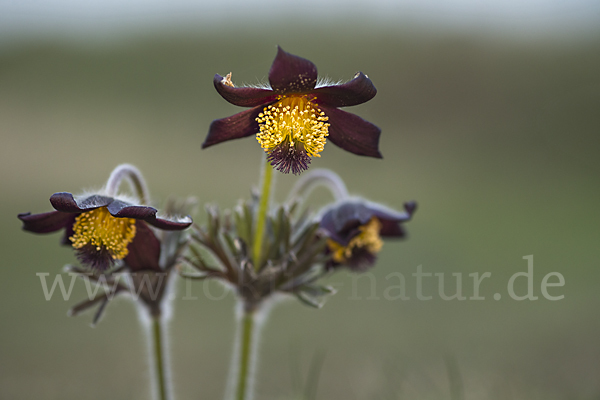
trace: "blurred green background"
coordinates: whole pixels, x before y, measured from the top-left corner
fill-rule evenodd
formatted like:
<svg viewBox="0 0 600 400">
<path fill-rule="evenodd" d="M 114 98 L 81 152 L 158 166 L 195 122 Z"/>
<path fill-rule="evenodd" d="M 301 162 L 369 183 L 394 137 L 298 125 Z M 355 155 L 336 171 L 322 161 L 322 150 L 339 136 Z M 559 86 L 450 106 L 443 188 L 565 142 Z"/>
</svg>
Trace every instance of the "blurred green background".
<svg viewBox="0 0 600 400">
<path fill-rule="evenodd" d="M 331 168 L 344 178 L 351 192 L 399 209 L 405 200 L 417 200 L 420 208 L 408 226 L 410 240 L 386 244 L 372 273 L 378 299 L 373 299 L 369 278 L 359 280 L 354 294 L 353 275 L 343 272 L 328 280 L 340 290 L 321 310 L 310 309 L 293 300 L 276 305 L 263 331 L 257 379 L 257 399 L 297 399 L 292 382 L 298 372 L 305 377 L 314 356 L 324 355 L 317 399 L 600 399 L 599 221 L 600 36 L 573 38 L 498 36 L 456 31 L 409 29 L 363 21 L 332 24 L 215 27 L 186 33 L 162 31 L 97 42 L 55 39 L 19 41 L 0 50 L 0 184 L 2 195 L 0 242 L 4 265 L 0 294 L 0 399 L 149 399 L 146 342 L 132 302 L 122 300 L 111 303 L 100 325 L 90 329 L 91 314 L 69 319 L 65 311 L 86 295 L 82 282 L 77 282 L 71 299 L 45 301 L 37 272 L 58 273 L 64 264 L 75 261 L 71 249 L 58 246 L 59 235 L 37 237 L 21 231 L 17 213 L 50 211 L 48 199 L 53 192 L 99 188 L 117 163 L 132 162 L 144 172 L 157 206 L 169 196 L 196 196 L 199 202 L 232 208 L 258 181 L 262 152 L 252 137 L 200 150 L 210 122 L 242 110 L 225 102 L 213 89 L 212 75 L 232 72 L 235 84 L 264 82 L 278 44 L 288 51 L 314 61 L 321 76 L 348 81 L 359 70 L 369 75 L 380 92 L 370 103 L 347 109 L 380 126 L 383 161 L 357 157 L 330 144 L 311 168 Z M 220 399 L 224 391 L 234 334 L 234 301 L 231 293 L 219 301 L 206 298 L 221 294 L 220 286 L 194 283 L 191 290 L 198 300 L 183 301 L 184 286 L 181 281 L 169 331 L 175 392 L 178 399 Z M 463 273 L 463 294 L 473 296 L 471 273 L 492 273 L 481 285 L 482 301 L 443 301 L 437 293 L 437 279 L 429 278 L 423 289 L 433 300 L 417 301 L 413 274 L 420 264 L 425 272 L 445 273 L 447 293 L 454 292 L 452 273 Z M 507 282 L 514 273 L 526 271 L 525 255 L 534 255 L 534 288 L 538 301 L 515 301 L 507 295 Z M 405 274 L 409 300 L 385 300 L 382 294 L 394 282 L 385 278 L 394 271 Z M 563 288 L 550 288 L 550 294 L 566 296 L 561 301 L 547 301 L 540 293 L 540 281 L 549 272 L 560 272 L 567 282 Z M 282 201 L 297 177 L 278 175 L 275 200 Z M 313 195 L 315 210 L 329 200 L 325 192 Z M 519 295 L 526 290 L 524 281 L 516 285 Z M 194 219 L 201 223 L 205 217 L 201 211 Z"/>
</svg>

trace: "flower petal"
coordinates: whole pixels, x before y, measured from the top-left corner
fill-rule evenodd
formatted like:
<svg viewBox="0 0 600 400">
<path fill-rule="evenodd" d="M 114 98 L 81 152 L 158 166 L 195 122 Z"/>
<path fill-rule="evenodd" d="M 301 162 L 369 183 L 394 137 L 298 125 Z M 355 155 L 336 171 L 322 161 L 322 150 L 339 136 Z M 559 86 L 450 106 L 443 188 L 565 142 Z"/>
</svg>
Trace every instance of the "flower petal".
<svg viewBox="0 0 600 400">
<path fill-rule="evenodd" d="M 319 105 L 319 108 L 323 110 L 329 119 L 328 121 L 330 125 L 328 138 L 335 144 L 345 150 L 355 154 L 377 158 L 383 158 L 378 148 L 379 139 L 381 131 L 378 127 L 364 120 L 356 115 L 335 108 Z"/>
<path fill-rule="evenodd" d="M 54 232 L 71 225 L 74 218 L 73 214 L 57 211 L 36 214 L 26 213 L 19 214 L 18 217 L 23 223 L 23 228 L 24 230 L 36 233 L 49 233 Z"/>
<path fill-rule="evenodd" d="M 157 210 L 152 207 L 131 205 L 119 200 L 114 200 L 107 208 L 111 215 L 118 218 L 131 218 L 144 221 L 159 229 L 166 230 L 182 230 L 188 228 L 192 223 L 191 218 L 187 217 L 177 221 L 156 217 Z"/>
<path fill-rule="evenodd" d="M 134 272 L 145 270 L 150 270 L 161 271 L 159 264 L 160 250 L 160 242 L 145 222 L 137 221 L 136 224 L 136 235 L 128 247 L 128 254 L 124 259 L 125 264 Z"/>
<path fill-rule="evenodd" d="M 291 54 L 284 51 L 278 45 L 278 52 L 269 72 L 269 81 L 273 91 L 280 94 L 309 92 L 313 90 L 317 81 L 317 68 L 311 61 Z"/>
<path fill-rule="evenodd" d="M 192 225 L 192 221 L 190 217 L 186 217 L 183 219 L 177 221 L 168 219 L 153 217 L 155 218 L 151 218 L 144 220 L 155 227 L 159 229 L 172 231 L 175 230 L 182 230 L 187 228 Z"/>
<path fill-rule="evenodd" d="M 380 220 L 381 225 L 380 236 L 388 238 L 403 238 L 407 236 L 406 231 L 400 223 L 392 221 L 386 220 Z"/>
<path fill-rule="evenodd" d="M 380 232 L 381 237 L 396 237 L 401 238 L 406 236 L 406 232 L 401 224 L 410 220 L 416 209 L 416 202 L 410 202 L 404 203 L 405 212 L 400 212 L 375 203 L 360 201 L 349 201 L 337 205 L 326 212 L 321 219 L 320 226 L 328 232 L 328 236 L 339 243 L 346 245 L 352 237 L 359 233 L 358 227 L 367 224 L 371 218 L 376 217 L 380 222 L 382 226 Z"/>
<path fill-rule="evenodd" d="M 316 104 L 334 107 L 341 107 L 352 106 L 364 103 L 370 100 L 376 95 L 377 91 L 370 79 L 362 72 L 358 72 L 352 80 L 340 85 L 326 86 L 315 89 L 312 94 L 316 95 Z"/>
<path fill-rule="evenodd" d="M 72 213 L 70 213 L 72 219 L 71 220 L 67 222 L 63 236 L 61 240 L 61 244 L 67 246 L 71 246 L 73 242 L 69 239 L 74 235 L 74 231 L 73 226 L 74 226 L 77 215 Z"/>
<path fill-rule="evenodd" d="M 272 90 L 259 88 L 247 87 L 235 87 L 225 84 L 226 79 L 217 73 L 214 78 L 214 85 L 218 93 L 226 100 L 232 104 L 244 107 L 253 107 L 267 103 L 273 102 L 277 99 L 277 95 Z"/>
<path fill-rule="evenodd" d="M 346 202 L 337 205 L 327 211 L 322 217 L 320 222 L 320 226 L 327 231 L 330 238 L 341 244 L 346 245 L 349 243 L 350 239 L 360 232 L 359 226 L 366 224 L 372 218 L 372 213 L 362 202 Z"/>
<path fill-rule="evenodd" d="M 402 238 L 406 236 L 406 232 L 401 224 L 410 220 L 416 208 L 416 202 L 408 202 L 404 204 L 405 212 L 400 212 L 380 207 L 372 207 L 371 209 L 374 215 L 378 218 L 382 225 L 380 232 L 381 237 L 395 237 Z"/>
<path fill-rule="evenodd" d="M 56 210 L 69 213 L 79 213 L 105 206 L 113 202 L 113 198 L 99 195 L 93 195 L 79 201 L 76 201 L 71 193 L 64 192 L 60 192 L 52 195 L 50 199 L 51 204 Z"/>
<path fill-rule="evenodd" d="M 245 137 L 253 135 L 259 132 L 259 126 L 256 120 L 259 113 L 263 111 L 263 106 L 258 106 L 226 118 L 215 120 L 211 123 L 208 134 L 202 146 L 203 149 L 222 142 Z"/>
<path fill-rule="evenodd" d="M 106 208 L 113 217 L 122 218 L 127 218 L 140 219 L 145 220 L 149 218 L 155 217 L 157 211 L 154 207 L 132 205 L 128 203 L 124 202 L 120 200 L 113 200 Z"/>
</svg>

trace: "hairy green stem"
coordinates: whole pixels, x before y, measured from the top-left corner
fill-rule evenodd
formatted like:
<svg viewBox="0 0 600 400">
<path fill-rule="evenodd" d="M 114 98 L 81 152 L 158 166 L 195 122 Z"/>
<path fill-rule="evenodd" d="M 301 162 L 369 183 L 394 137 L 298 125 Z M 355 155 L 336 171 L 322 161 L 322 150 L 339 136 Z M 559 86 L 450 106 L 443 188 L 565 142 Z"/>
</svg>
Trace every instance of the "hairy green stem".
<svg viewBox="0 0 600 400">
<path fill-rule="evenodd" d="M 108 196 L 116 196 L 119 188 L 124 179 L 128 182 L 133 193 L 138 197 L 141 204 L 149 204 L 149 193 L 144 179 L 140 171 L 134 166 L 130 164 L 121 164 L 113 170 L 106 184 L 106 192 Z"/>
<path fill-rule="evenodd" d="M 272 183 L 273 169 L 267 160 L 264 171 L 260 199 L 259 208 L 256 220 L 256 226 L 254 234 L 253 255 L 254 266 L 257 271 L 262 263 L 262 255 L 264 235 L 269 200 Z"/>
<path fill-rule="evenodd" d="M 166 375 L 166 370 L 165 365 L 162 332 L 160 317 L 159 315 L 152 316 L 152 344 L 154 355 L 155 378 L 156 382 L 157 400 L 167 400 Z"/>
<path fill-rule="evenodd" d="M 252 367 L 253 334 L 255 321 L 254 320 L 254 312 L 245 310 L 241 320 L 241 331 L 239 337 L 240 342 L 239 347 L 239 361 L 237 382 L 236 395 L 235 400 L 247 400 L 250 398 L 249 393 L 249 387 L 250 371 Z"/>
<path fill-rule="evenodd" d="M 291 190 L 288 197 L 287 203 L 300 200 L 307 197 L 317 186 L 322 186 L 328 189 L 336 201 L 341 201 L 349 197 L 348 191 L 344 182 L 339 175 L 332 171 L 327 169 L 316 169 L 304 174 L 295 184 Z"/>
</svg>

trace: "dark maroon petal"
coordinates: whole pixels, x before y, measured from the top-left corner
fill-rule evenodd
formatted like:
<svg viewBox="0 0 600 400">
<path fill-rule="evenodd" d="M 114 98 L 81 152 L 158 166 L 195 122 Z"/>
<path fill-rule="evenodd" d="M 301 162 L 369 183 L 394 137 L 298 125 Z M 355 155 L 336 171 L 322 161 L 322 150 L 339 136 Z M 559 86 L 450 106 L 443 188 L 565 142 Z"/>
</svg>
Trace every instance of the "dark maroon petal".
<svg viewBox="0 0 600 400">
<path fill-rule="evenodd" d="M 209 132 L 202 146 L 203 149 L 222 142 L 254 135 L 259 132 L 259 126 L 256 120 L 258 114 L 262 112 L 264 107 L 262 106 L 258 106 L 229 117 L 213 121 L 210 126 Z"/>
<path fill-rule="evenodd" d="M 53 207 L 57 210 L 65 212 L 71 212 L 71 213 L 75 212 L 79 213 L 81 211 L 71 193 L 63 192 L 59 192 L 61 193 L 56 193 L 51 196 L 50 201 Z"/>
<path fill-rule="evenodd" d="M 406 232 L 402 226 L 401 223 L 409 221 L 411 219 L 412 215 L 416 209 L 416 202 L 408 202 L 404 204 L 405 212 L 400 212 L 375 205 L 370 204 L 368 206 L 373 216 L 377 217 L 381 223 L 382 227 L 379 234 L 383 237 L 396 237 L 401 238 L 406 236 Z"/>
<path fill-rule="evenodd" d="M 69 213 L 79 213 L 98 208 L 106 206 L 112 202 L 113 202 L 113 198 L 99 195 L 93 195 L 79 201 L 76 201 L 71 193 L 63 192 L 56 193 L 51 196 L 50 201 L 52 205 L 56 210 Z"/>
<path fill-rule="evenodd" d="M 340 85 L 326 86 L 315 89 L 312 94 L 316 95 L 316 104 L 332 107 L 341 107 L 352 106 L 364 103 L 370 100 L 376 95 L 377 91 L 369 78 L 360 71 L 352 80 Z"/>
<path fill-rule="evenodd" d="M 172 231 L 177 230 L 182 230 L 187 228 L 192 225 L 192 221 L 190 217 L 186 217 L 185 221 L 176 221 L 159 218 L 153 217 L 155 218 L 149 218 L 145 221 L 150 224 L 159 229 Z"/>
<path fill-rule="evenodd" d="M 72 245 L 72 241 L 69 239 L 74 235 L 74 231 L 73 227 L 76 219 L 78 215 L 70 213 L 71 217 L 71 220 L 67 222 L 63 236 L 61 240 L 61 244 L 64 245 Z"/>
<path fill-rule="evenodd" d="M 401 222 L 405 222 L 410 220 L 412 213 L 406 212 L 401 212 L 385 208 L 375 205 L 371 204 L 367 206 L 372 216 L 376 216 L 380 220 L 384 221 Z"/>
<path fill-rule="evenodd" d="M 404 202 L 404 207 L 407 213 L 411 216 L 413 215 L 417 208 L 417 203 L 414 201 Z"/>
<path fill-rule="evenodd" d="M 98 208 L 103 207 L 109 204 L 115 200 L 111 197 L 99 195 L 93 195 L 81 200 L 77 200 L 77 204 L 79 205 L 80 210 L 84 211 Z"/>
<path fill-rule="evenodd" d="M 349 201 L 344 203 L 340 204 L 326 212 L 323 216 L 320 223 L 321 227 L 328 232 L 329 237 L 341 244 L 346 245 L 356 235 L 360 233 L 359 226 L 366 225 L 374 216 L 378 219 L 382 226 L 380 232 L 381 237 L 405 237 L 406 233 L 401 224 L 410 220 L 412 215 L 416 209 L 416 202 L 408 202 L 404 204 L 406 212 L 399 212 L 373 203 L 358 201 Z"/>
<path fill-rule="evenodd" d="M 147 206 L 138 206 L 129 204 L 120 200 L 115 200 L 106 207 L 111 215 L 118 218 L 130 218 L 146 220 L 146 219 L 155 217 L 157 211 L 155 208 Z"/>
<path fill-rule="evenodd" d="M 136 234 L 133 240 L 128 246 L 128 254 L 124 260 L 125 264 L 134 272 L 145 270 L 150 270 L 161 271 L 159 266 L 160 248 L 160 242 L 145 222 L 137 221 L 136 224 Z"/>
<path fill-rule="evenodd" d="M 280 94 L 297 93 L 302 93 L 312 91 L 316 85 L 317 79 L 317 67 L 310 61 L 305 59 L 291 54 L 284 51 L 278 45 L 278 52 L 269 72 L 269 81 L 273 91 Z"/>
<path fill-rule="evenodd" d="M 49 212 L 37 214 L 25 213 L 19 214 L 18 217 L 23 223 L 23 228 L 24 230 L 36 233 L 49 233 L 57 231 L 70 225 L 72 225 L 74 216 L 71 214 L 58 211 Z"/>
<path fill-rule="evenodd" d="M 214 85 L 218 93 L 226 100 L 232 104 L 244 107 L 253 107 L 267 103 L 271 103 L 277 99 L 277 95 L 272 90 L 259 88 L 247 87 L 233 87 L 224 83 L 225 78 L 218 74 L 216 74 L 214 78 Z"/>
<path fill-rule="evenodd" d="M 174 221 L 156 217 L 157 210 L 155 208 L 147 206 L 137 206 L 129 204 L 119 200 L 114 200 L 107 208 L 111 215 L 118 218 L 131 218 L 144 221 L 160 229 L 167 230 L 183 230 L 190 226 L 193 223 L 189 217 L 184 221 Z"/>
<path fill-rule="evenodd" d="M 358 225 L 364 225 L 369 222 L 373 215 L 372 211 L 361 202 L 347 202 L 334 209 L 335 224 L 337 232 L 341 232 L 353 229 Z"/>
<path fill-rule="evenodd" d="M 356 236 L 360 231 L 359 226 L 366 224 L 372 216 L 370 210 L 361 203 L 355 202 L 347 202 L 336 206 L 325 213 L 321 219 L 320 226 L 327 231 L 329 237 L 342 245 L 347 245 L 352 237 Z"/>
<path fill-rule="evenodd" d="M 378 148 L 379 140 L 381 131 L 378 127 L 364 120 L 356 115 L 334 108 L 326 107 L 320 105 L 319 108 L 323 110 L 329 119 L 328 121 L 330 125 L 328 138 L 336 145 L 347 151 L 355 154 L 377 158 L 383 158 Z"/>
<path fill-rule="evenodd" d="M 406 236 L 406 232 L 404 228 L 397 222 L 386 220 L 380 220 L 382 226 L 380 232 L 380 237 L 393 238 L 403 238 Z"/>
<path fill-rule="evenodd" d="M 342 238 L 339 238 L 336 233 L 335 226 L 333 219 L 333 215 L 330 209 L 321 218 L 320 223 L 320 228 L 326 232 L 327 236 L 336 241 L 341 243 Z"/>
</svg>

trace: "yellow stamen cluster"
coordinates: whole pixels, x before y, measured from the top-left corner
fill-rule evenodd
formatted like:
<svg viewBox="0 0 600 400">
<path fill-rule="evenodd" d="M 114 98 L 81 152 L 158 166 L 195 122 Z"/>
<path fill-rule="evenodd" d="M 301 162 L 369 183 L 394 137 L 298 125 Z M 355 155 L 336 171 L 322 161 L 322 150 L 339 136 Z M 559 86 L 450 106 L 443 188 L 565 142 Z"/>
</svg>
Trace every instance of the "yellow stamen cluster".
<svg viewBox="0 0 600 400">
<path fill-rule="evenodd" d="M 127 246 L 131 243 L 136 233 L 135 219 L 129 218 L 117 218 L 112 216 L 108 211 L 106 207 L 101 207 L 81 214 L 76 217 L 73 227 L 74 235 L 69 238 L 74 248 L 79 249 L 87 245 L 95 246 L 97 251 L 104 249 L 108 250 L 114 260 L 119 260 L 125 258 L 128 254 Z"/>
<path fill-rule="evenodd" d="M 345 246 L 331 239 L 329 239 L 327 243 L 329 248 L 332 252 L 332 257 L 335 262 L 340 263 L 346 263 L 351 257 L 354 249 L 358 248 L 365 249 L 371 254 L 375 254 L 379 252 L 383 246 L 383 242 L 379 234 L 381 227 L 381 222 L 373 216 L 368 223 L 359 227 L 360 233 L 351 239 L 347 246 Z"/>
<path fill-rule="evenodd" d="M 320 157 L 319 153 L 323 151 L 330 124 L 326 122 L 329 118 L 316 105 L 312 103 L 304 96 L 288 96 L 283 98 L 276 103 L 268 106 L 255 120 L 259 123 L 260 131 L 256 137 L 262 148 L 267 152 L 287 141 L 290 147 L 295 146 L 297 142 L 302 143 L 307 154 L 312 157 Z"/>
</svg>

